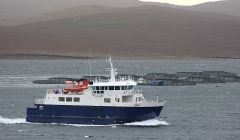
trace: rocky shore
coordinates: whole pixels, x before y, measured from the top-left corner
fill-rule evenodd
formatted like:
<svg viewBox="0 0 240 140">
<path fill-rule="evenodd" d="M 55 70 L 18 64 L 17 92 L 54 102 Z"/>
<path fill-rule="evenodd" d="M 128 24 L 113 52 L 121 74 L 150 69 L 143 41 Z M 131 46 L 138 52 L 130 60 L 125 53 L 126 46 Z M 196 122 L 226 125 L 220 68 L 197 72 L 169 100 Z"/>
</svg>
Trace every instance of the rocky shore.
<svg viewBox="0 0 240 140">
<path fill-rule="evenodd" d="M 217 83 L 236 82 L 240 82 L 240 77 L 238 74 L 222 71 L 204 71 L 200 72 L 179 72 L 171 74 L 167 73 L 150 73 L 142 76 L 138 75 L 131 75 L 131 76 L 139 85 L 154 86 L 179 86 L 194 85 L 198 84 Z M 66 77 L 57 77 L 51 78 L 44 80 L 34 80 L 33 83 L 38 84 L 64 84 L 65 80 L 77 81 L 84 78 L 85 79 L 97 80 L 95 79 L 107 80 L 108 78 L 109 77 L 99 76 L 94 76 L 88 77 L 90 76 L 85 76 L 83 77 L 76 78 Z M 123 77 L 127 78 L 130 76 L 127 74 L 120 74 L 116 76 L 118 77 L 117 78 Z"/>
</svg>

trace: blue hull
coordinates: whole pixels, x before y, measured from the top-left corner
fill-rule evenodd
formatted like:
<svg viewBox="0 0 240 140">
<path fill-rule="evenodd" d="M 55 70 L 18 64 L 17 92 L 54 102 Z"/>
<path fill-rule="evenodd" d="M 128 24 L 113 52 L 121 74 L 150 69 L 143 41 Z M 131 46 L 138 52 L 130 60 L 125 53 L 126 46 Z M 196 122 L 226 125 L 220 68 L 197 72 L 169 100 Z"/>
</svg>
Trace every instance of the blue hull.
<svg viewBox="0 0 240 140">
<path fill-rule="evenodd" d="M 90 124 L 99 125 L 118 124 L 129 123 L 131 122 L 142 121 L 155 118 L 159 116 L 163 106 L 151 107 L 119 107 L 97 106 L 79 106 L 57 105 L 36 105 L 36 107 L 34 108 L 27 108 L 27 116 L 26 120 L 29 122 L 46 123 L 53 123 L 76 124 Z"/>
</svg>

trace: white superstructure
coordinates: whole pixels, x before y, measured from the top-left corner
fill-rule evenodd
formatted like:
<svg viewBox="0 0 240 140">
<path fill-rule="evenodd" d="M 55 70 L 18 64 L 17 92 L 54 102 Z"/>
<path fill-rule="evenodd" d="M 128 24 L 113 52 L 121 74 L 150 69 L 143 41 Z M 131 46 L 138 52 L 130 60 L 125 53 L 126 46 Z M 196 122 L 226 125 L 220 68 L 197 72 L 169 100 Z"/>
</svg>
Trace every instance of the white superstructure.
<svg viewBox="0 0 240 140">
<path fill-rule="evenodd" d="M 61 105 L 65 105 L 86 106 L 117 106 L 140 107 L 163 106 L 164 106 L 165 102 L 165 101 L 160 102 L 157 97 L 156 101 L 152 101 L 150 102 L 145 100 L 141 90 L 135 90 L 135 88 L 137 84 L 131 77 L 121 77 L 117 79 L 116 78 L 117 71 L 114 67 L 110 56 L 109 58 L 109 62 L 111 67 L 109 69 L 110 73 L 110 77 L 108 80 L 96 79 L 92 81 L 89 81 L 89 83 L 85 89 L 79 92 L 64 92 L 65 89 L 48 89 L 47 93 L 44 99 L 39 99 L 35 100 L 35 104 Z M 81 82 L 77 84 L 83 84 Z"/>
</svg>

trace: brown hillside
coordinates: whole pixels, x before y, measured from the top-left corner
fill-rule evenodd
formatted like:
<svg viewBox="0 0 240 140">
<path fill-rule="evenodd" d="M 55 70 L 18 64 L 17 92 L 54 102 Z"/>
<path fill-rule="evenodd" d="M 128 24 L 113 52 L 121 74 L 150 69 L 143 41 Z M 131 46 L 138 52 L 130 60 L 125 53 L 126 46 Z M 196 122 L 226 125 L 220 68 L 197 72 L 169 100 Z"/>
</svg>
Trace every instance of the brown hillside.
<svg viewBox="0 0 240 140">
<path fill-rule="evenodd" d="M 82 16 L 60 20 L 30 24 L 13 27 L 4 27 L 0 28 L 0 54 L 46 54 L 78 56 L 87 56 L 89 49 L 96 55 L 105 55 L 110 53 L 116 56 L 126 57 L 161 57 L 165 56 L 196 57 L 240 57 L 240 20 L 232 17 L 228 17 L 216 14 L 192 12 L 170 8 L 154 6 L 140 6 L 142 7 L 128 8 L 111 12 L 86 16 Z"/>
</svg>

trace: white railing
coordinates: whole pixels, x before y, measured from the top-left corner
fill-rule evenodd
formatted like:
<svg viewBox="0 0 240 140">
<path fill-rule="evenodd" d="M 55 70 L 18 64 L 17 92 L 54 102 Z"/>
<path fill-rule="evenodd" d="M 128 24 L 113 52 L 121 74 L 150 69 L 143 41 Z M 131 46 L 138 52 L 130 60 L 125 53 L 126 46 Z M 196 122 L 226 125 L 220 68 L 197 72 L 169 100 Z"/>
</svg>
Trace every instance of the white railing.
<svg viewBox="0 0 240 140">
<path fill-rule="evenodd" d="M 132 91 L 132 94 L 142 94 L 143 93 L 142 90 L 136 90 Z"/>
<path fill-rule="evenodd" d="M 109 82 L 109 79 L 102 79 L 99 77 L 100 78 L 96 78 L 92 81 L 96 83 L 99 82 Z"/>
<path fill-rule="evenodd" d="M 35 99 L 35 104 L 44 104 L 45 103 L 45 99 Z"/>
<path fill-rule="evenodd" d="M 115 79 L 116 82 L 123 81 L 134 81 L 134 78 L 130 76 L 122 76 L 120 77 Z M 91 81 L 98 83 L 96 82 L 109 82 L 110 79 L 109 78 L 107 79 L 103 79 L 100 77 L 97 77 Z"/>
<path fill-rule="evenodd" d="M 145 100 L 144 105 L 150 106 L 155 105 L 163 105 L 163 107 L 166 103 L 166 100 L 160 100 L 156 101 L 146 101 Z"/>
</svg>

